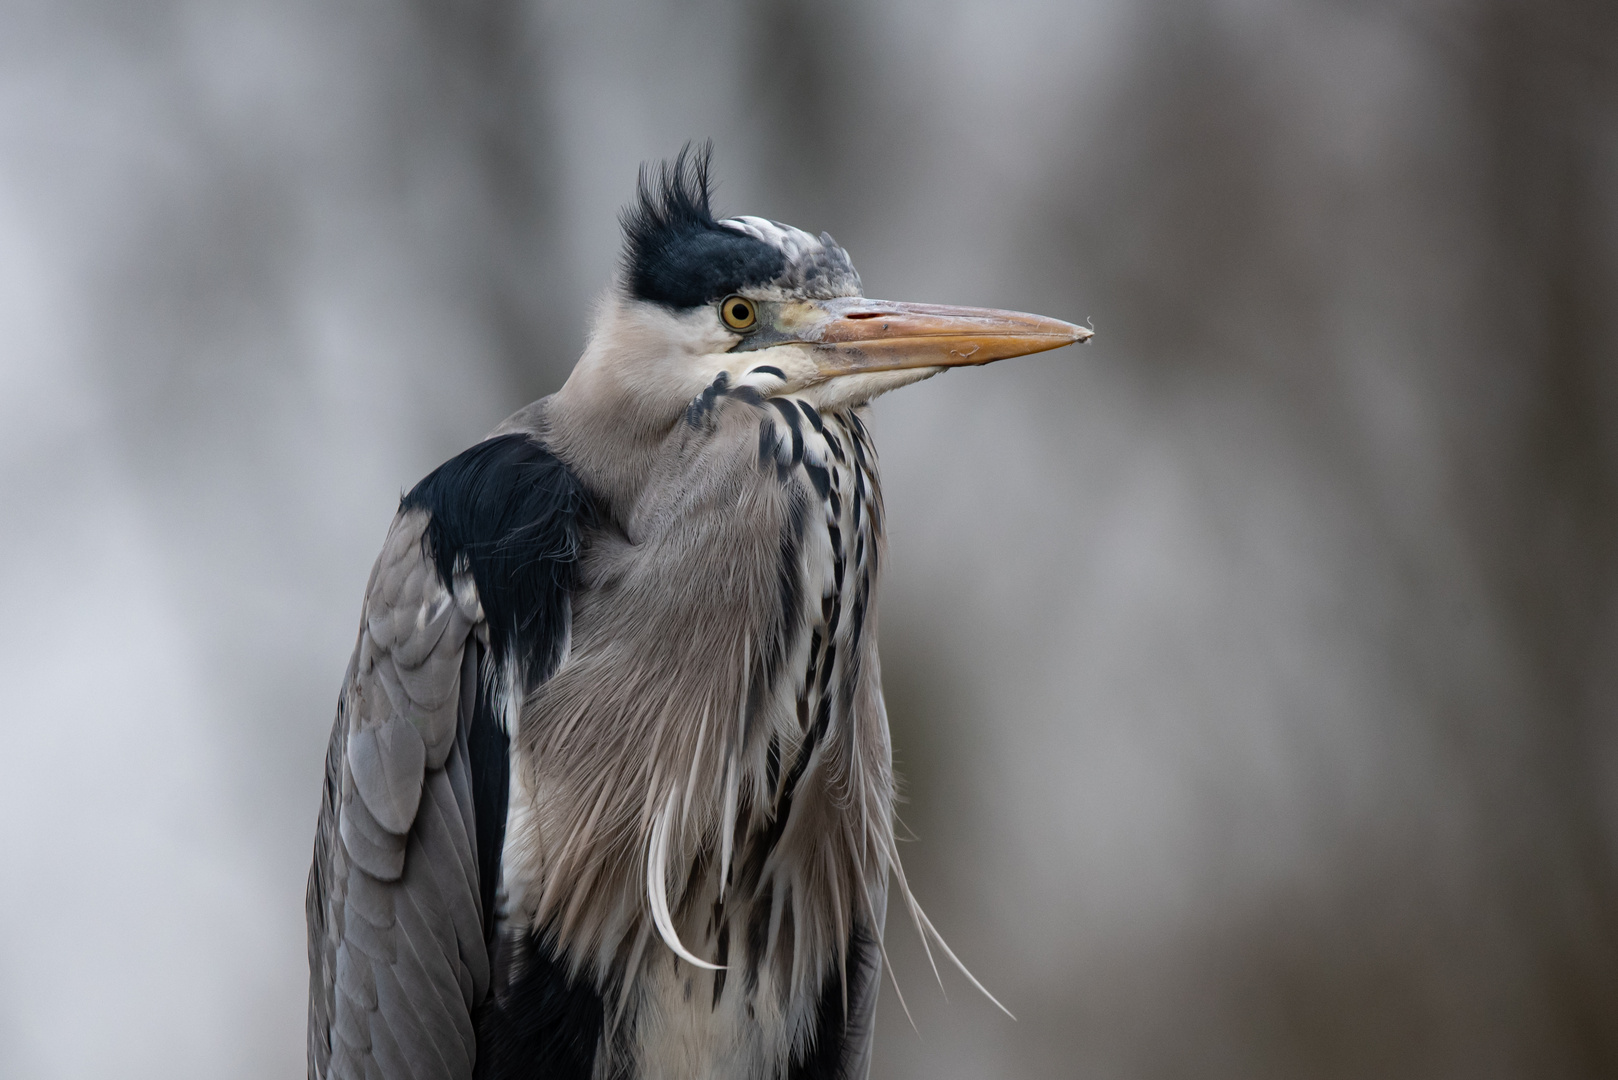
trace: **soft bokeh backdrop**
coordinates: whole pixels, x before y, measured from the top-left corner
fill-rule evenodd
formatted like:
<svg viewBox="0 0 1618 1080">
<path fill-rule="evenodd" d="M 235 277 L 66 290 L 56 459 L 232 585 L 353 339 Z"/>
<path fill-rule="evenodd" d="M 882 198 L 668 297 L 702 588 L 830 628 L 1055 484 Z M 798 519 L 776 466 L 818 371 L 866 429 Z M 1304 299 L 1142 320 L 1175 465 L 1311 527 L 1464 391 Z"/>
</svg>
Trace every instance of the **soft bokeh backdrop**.
<svg viewBox="0 0 1618 1080">
<path fill-rule="evenodd" d="M 1020 1018 L 1012 1024 L 946 971 L 947 1003 L 902 919 L 889 920 L 895 965 L 918 1031 L 883 990 L 877 1077 L 1320 1078 L 1618 1077 L 1618 6 L 1607 0 L 790 0 L 596 0 L 0 0 L 0 1077 L 271 1078 L 302 1073 L 305 984 L 302 902 L 325 741 L 368 570 L 401 489 L 566 375 L 617 255 L 616 219 L 641 161 L 714 137 L 722 207 L 830 231 L 853 252 L 872 296 L 1014 307 L 1095 322 L 1091 346 L 944 376 L 876 404 L 893 544 L 881 629 L 916 891 L 959 953 Z"/>
</svg>

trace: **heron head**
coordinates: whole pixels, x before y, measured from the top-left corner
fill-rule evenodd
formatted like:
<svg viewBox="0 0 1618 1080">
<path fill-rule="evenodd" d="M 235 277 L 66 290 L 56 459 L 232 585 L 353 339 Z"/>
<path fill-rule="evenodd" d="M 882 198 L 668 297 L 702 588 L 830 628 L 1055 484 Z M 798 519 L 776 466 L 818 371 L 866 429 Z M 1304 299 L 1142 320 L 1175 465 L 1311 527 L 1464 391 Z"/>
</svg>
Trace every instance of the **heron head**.
<svg viewBox="0 0 1618 1080">
<path fill-rule="evenodd" d="M 636 199 L 623 215 L 625 246 L 620 272 L 599 306 L 586 349 L 563 388 L 545 405 L 550 441 L 615 504 L 632 499 L 647 474 L 650 458 L 698 397 L 724 374 L 730 387 L 748 386 L 765 397 L 790 395 L 825 412 L 850 407 L 955 366 L 977 365 L 1085 341 L 1092 333 L 1081 326 L 1020 312 L 892 302 L 866 298 L 848 253 L 831 239 L 758 217 L 715 218 L 710 209 L 709 150 L 685 148 L 672 162 L 641 171 Z"/>
<path fill-rule="evenodd" d="M 977 365 L 1084 341 L 1092 332 L 1073 323 L 1017 312 L 867 299 L 848 253 L 823 232 L 818 236 L 760 217 L 713 218 L 709 200 L 709 151 L 687 147 L 670 163 L 641 172 L 636 201 L 624 212 L 625 251 L 619 279 L 600 307 L 588 347 L 567 387 L 613 398 L 625 424 L 670 425 L 722 371 L 770 395 L 791 394 L 826 410 L 850 406 L 956 366 Z"/>
</svg>

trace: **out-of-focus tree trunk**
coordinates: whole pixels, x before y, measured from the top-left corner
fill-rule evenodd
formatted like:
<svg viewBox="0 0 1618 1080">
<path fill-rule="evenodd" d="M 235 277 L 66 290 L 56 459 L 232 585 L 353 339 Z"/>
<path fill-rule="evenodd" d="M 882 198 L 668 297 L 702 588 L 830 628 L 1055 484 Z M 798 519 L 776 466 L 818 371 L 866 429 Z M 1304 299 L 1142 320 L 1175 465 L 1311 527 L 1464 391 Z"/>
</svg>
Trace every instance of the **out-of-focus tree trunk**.
<svg viewBox="0 0 1618 1080">
<path fill-rule="evenodd" d="M 1482 215 L 1490 259 L 1472 270 L 1476 288 L 1469 336 L 1475 352 L 1448 377 L 1460 401 L 1483 399 L 1485 420 L 1463 413 L 1447 432 L 1461 499 L 1457 508 L 1511 638 L 1524 681 L 1516 753 L 1486 764 L 1478 784 L 1503 849 L 1497 880 L 1532 947 L 1568 1076 L 1618 1075 L 1618 670 L 1618 279 L 1618 9 L 1600 0 L 1486 0 L 1449 54 L 1477 120 Z M 1493 383 L 1478 393 L 1465 385 L 1474 379 Z"/>
</svg>

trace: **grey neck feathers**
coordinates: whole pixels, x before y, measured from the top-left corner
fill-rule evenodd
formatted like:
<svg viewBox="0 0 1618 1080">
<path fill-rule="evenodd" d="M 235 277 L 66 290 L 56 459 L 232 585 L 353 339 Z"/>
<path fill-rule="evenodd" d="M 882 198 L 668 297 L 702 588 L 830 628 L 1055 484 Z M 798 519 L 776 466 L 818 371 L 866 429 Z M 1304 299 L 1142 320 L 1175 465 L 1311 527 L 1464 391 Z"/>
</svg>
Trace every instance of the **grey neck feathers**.
<svg viewBox="0 0 1618 1080">
<path fill-rule="evenodd" d="M 623 409 L 621 402 L 594 395 L 569 391 L 565 389 L 534 403 L 515 414 L 491 434 L 524 431 L 541 440 L 576 473 L 614 522 L 623 524 L 646 487 L 659 448 L 675 421 L 660 417 L 653 421 Z"/>
</svg>

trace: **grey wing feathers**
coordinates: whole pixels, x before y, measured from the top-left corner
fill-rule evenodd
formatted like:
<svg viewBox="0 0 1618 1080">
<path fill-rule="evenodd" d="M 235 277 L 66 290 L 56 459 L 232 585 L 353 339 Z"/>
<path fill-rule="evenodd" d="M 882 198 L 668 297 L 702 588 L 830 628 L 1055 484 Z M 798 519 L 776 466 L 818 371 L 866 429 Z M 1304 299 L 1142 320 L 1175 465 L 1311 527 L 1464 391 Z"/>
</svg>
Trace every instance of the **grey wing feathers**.
<svg viewBox="0 0 1618 1080">
<path fill-rule="evenodd" d="M 311 975 L 309 1070 L 310 1080 L 471 1078 L 476 1049 L 472 1013 L 490 985 L 479 892 L 473 800 L 466 737 L 477 666 L 465 646 L 483 617 L 470 573 L 457 573 L 451 590 L 444 587 L 422 549 L 428 513 L 412 509 L 397 516 L 370 580 L 360 637 L 343 691 L 328 751 L 325 788 L 308 893 Z"/>
</svg>

